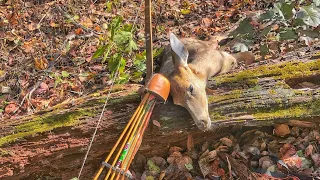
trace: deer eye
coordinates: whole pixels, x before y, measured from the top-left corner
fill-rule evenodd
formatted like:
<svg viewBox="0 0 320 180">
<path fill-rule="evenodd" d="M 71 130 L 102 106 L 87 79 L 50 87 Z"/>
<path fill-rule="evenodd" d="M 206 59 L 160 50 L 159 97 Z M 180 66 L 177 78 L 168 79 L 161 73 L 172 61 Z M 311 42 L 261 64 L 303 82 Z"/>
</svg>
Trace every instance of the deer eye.
<svg viewBox="0 0 320 180">
<path fill-rule="evenodd" d="M 192 95 L 193 93 L 193 91 L 194 89 L 192 85 L 190 85 L 189 87 L 189 91 Z"/>
</svg>

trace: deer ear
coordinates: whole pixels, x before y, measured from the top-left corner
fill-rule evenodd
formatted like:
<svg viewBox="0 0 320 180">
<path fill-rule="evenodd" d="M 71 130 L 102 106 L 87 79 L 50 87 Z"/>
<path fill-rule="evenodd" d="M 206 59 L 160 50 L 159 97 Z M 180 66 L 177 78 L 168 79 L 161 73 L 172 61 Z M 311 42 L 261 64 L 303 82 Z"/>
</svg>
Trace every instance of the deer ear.
<svg viewBox="0 0 320 180">
<path fill-rule="evenodd" d="M 172 33 L 170 33 L 170 45 L 172 50 L 171 52 L 174 64 L 176 70 L 179 67 L 185 67 L 187 66 L 187 62 L 189 54 L 187 49 L 182 42 L 180 42 L 178 38 Z"/>
</svg>

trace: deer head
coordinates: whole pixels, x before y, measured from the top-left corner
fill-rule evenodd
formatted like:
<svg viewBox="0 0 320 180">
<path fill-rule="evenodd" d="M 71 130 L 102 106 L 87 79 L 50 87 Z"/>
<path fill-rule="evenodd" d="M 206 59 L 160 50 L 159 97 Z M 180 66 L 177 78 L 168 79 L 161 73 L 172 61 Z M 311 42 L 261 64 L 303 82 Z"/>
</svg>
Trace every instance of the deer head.
<svg viewBox="0 0 320 180">
<path fill-rule="evenodd" d="M 204 131 L 209 129 L 211 126 L 211 120 L 209 116 L 208 109 L 208 102 L 206 93 L 206 89 L 207 75 L 200 72 L 196 71 L 197 68 L 193 68 L 192 64 L 188 64 L 187 60 L 188 60 L 189 53 L 186 47 L 178 39 L 175 35 L 171 33 L 170 36 L 170 41 L 172 58 L 174 63 L 174 69 L 173 73 L 170 78 L 171 87 L 170 92 L 173 98 L 174 104 L 179 105 L 187 109 L 191 115 L 199 129 Z"/>
</svg>

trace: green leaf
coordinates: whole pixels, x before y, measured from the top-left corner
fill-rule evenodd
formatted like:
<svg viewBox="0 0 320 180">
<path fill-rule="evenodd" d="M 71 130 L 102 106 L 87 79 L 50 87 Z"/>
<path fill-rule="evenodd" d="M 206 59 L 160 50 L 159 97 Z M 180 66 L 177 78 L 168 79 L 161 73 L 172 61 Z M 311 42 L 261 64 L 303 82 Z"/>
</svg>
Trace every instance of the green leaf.
<svg viewBox="0 0 320 180">
<path fill-rule="evenodd" d="M 130 39 L 128 44 L 125 49 L 126 52 L 130 52 L 134 50 L 137 50 L 138 49 L 137 45 L 133 39 Z"/>
<path fill-rule="evenodd" d="M 319 38 L 320 36 L 320 32 L 316 30 L 306 30 L 300 29 L 297 31 L 303 35 L 305 35 L 312 38 Z"/>
<path fill-rule="evenodd" d="M 154 58 L 159 56 L 161 53 L 162 55 L 162 53 L 164 49 L 163 47 L 161 48 L 157 48 L 153 50 L 153 54 Z"/>
<path fill-rule="evenodd" d="M 271 10 L 268 11 L 260 15 L 259 18 L 260 21 L 269 20 L 273 19 L 275 15 L 275 13 Z"/>
<path fill-rule="evenodd" d="M 264 28 L 260 34 L 260 37 L 266 36 L 270 31 L 272 27 L 271 26 L 267 26 L 269 27 Z"/>
<path fill-rule="evenodd" d="M 292 2 L 291 4 L 283 3 L 281 9 L 282 12 L 286 20 L 287 19 L 291 19 L 293 16 L 293 11 L 292 11 L 294 7 L 294 5 Z"/>
<path fill-rule="evenodd" d="M 130 74 L 122 73 L 121 73 L 117 81 L 118 84 L 123 84 L 127 82 L 128 82 L 130 76 L 128 75 Z"/>
<path fill-rule="evenodd" d="M 111 1 L 110 1 L 106 2 L 106 4 L 107 12 L 111 12 L 112 10 L 113 2 Z"/>
<path fill-rule="evenodd" d="M 125 46 L 126 42 L 127 44 L 132 35 L 131 32 L 123 31 L 121 31 L 117 33 L 114 37 L 114 39 L 113 39 L 117 46 L 122 47 L 120 46 Z"/>
<path fill-rule="evenodd" d="M 302 19 L 300 18 L 296 18 L 295 20 L 294 18 L 293 26 L 296 27 L 305 26 L 306 25 Z"/>
<path fill-rule="evenodd" d="M 287 30 L 280 32 L 280 40 L 285 40 L 296 39 L 298 38 L 298 34 L 293 30 L 291 29 L 287 29 Z"/>
<path fill-rule="evenodd" d="M 143 72 L 137 71 L 132 73 L 131 81 L 135 82 L 136 83 L 140 82 L 142 79 Z"/>
<path fill-rule="evenodd" d="M 126 24 L 123 26 L 123 30 L 126 31 L 131 32 L 133 27 L 133 24 Z"/>
<path fill-rule="evenodd" d="M 300 150 L 296 152 L 299 157 L 304 157 L 304 154 L 302 150 Z"/>
<path fill-rule="evenodd" d="M 130 52 L 137 49 L 137 46 L 134 40 L 133 41 L 133 36 L 131 32 L 123 31 L 119 31 L 114 37 L 114 41 L 117 46 L 126 52 Z"/>
<path fill-rule="evenodd" d="M 113 18 L 109 26 L 109 28 L 108 28 L 111 33 L 111 36 L 110 38 L 113 42 L 113 39 L 117 31 L 118 31 L 123 20 L 124 19 L 120 16 L 116 16 L 118 17 Z"/>
<path fill-rule="evenodd" d="M 304 22 L 304 23 L 313 27 L 316 27 L 320 25 L 320 8 L 310 5 L 309 6 L 305 6 L 301 7 L 299 11 L 297 13 L 297 17 L 302 19 Z"/>
<path fill-rule="evenodd" d="M 192 12 L 188 9 L 181 9 L 181 13 L 184 15 L 189 14 Z"/>
<path fill-rule="evenodd" d="M 193 169 L 193 165 L 191 164 L 185 164 L 186 169 L 190 170 L 189 171 Z"/>
<path fill-rule="evenodd" d="M 57 85 L 62 82 L 62 79 L 60 77 L 56 77 L 55 80 L 54 87 L 56 88 Z"/>
<path fill-rule="evenodd" d="M 268 44 L 263 44 L 265 45 L 261 45 L 260 48 L 260 54 L 261 56 L 265 56 L 269 53 L 269 49 L 267 45 Z"/>
<path fill-rule="evenodd" d="M 105 49 L 109 46 L 107 45 L 103 45 L 105 46 L 100 46 L 96 51 L 93 56 L 92 59 L 95 59 L 101 56 L 102 56 L 105 51 Z"/>
<path fill-rule="evenodd" d="M 250 19 L 247 18 L 245 19 L 240 23 L 238 28 L 231 33 L 230 34 L 231 36 L 236 37 L 240 37 L 244 39 L 253 39 L 254 35 L 254 29 L 250 22 Z"/>
<path fill-rule="evenodd" d="M 69 41 L 68 40 L 66 44 L 65 51 L 68 52 L 69 51 L 71 46 L 71 42 Z"/>
<path fill-rule="evenodd" d="M 69 77 L 70 74 L 66 71 L 62 71 L 61 73 L 62 77 L 66 78 Z"/>
<path fill-rule="evenodd" d="M 115 53 L 108 62 L 108 65 L 109 69 L 112 73 L 115 72 L 120 62 L 120 60 L 121 56 L 117 53 Z"/>
<path fill-rule="evenodd" d="M 120 55 L 116 53 L 117 54 L 114 54 L 112 58 L 109 61 L 108 67 L 112 74 L 115 74 L 118 67 L 119 65 L 119 71 L 120 73 L 124 72 L 124 71 L 126 64 L 126 60 Z"/>
<path fill-rule="evenodd" d="M 103 63 L 105 63 L 108 57 L 111 50 L 112 46 L 108 46 L 107 50 L 104 51 L 104 56 L 102 62 Z"/>
<path fill-rule="evenodd" d="M 293 17 L 293 11 L 292 11 L 294 7 L 294 4 L 292 3 L 290 4 L 286 3 L 282 3 L 278 2 L 280 3 L 275 3 L 274 5 L 273 12 L 283 19 L 287 19 L 287 20 Z"/>
</svg>

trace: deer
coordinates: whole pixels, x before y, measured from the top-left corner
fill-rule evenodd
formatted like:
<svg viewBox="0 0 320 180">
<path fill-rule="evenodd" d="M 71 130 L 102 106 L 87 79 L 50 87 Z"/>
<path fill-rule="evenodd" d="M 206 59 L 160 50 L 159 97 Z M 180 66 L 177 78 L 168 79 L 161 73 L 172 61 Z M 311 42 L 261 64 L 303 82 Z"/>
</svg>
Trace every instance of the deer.
<svg viewBox="0 0 320 180">
<path fill-rule="evenodd" d="M 160 60 L 161 66 L 159 72 L 165 76 L 170 82 L 170 94 L 172 97 L 174 104 L 181 106 L 188 110 L 198 128 L 203 131 L 207 131 L 211 129 L 211 120 L 208 109 L 208 102 L 206 90 L 206 87 L 208 79 L 214 76 L 226 73 L 237 67 L 239 61 L 243 61 L 251 63 L 254 61 L 254 55 L 250 52 L 241 52 L 233 55 L 228 53 L 228 52 L 216 50 L 211 41 L 204 41 L 193 38 L 183 38 L 179 40 L 173 33 L 170 33 L 170 43 L 164 50 Z"/>
</svg>

